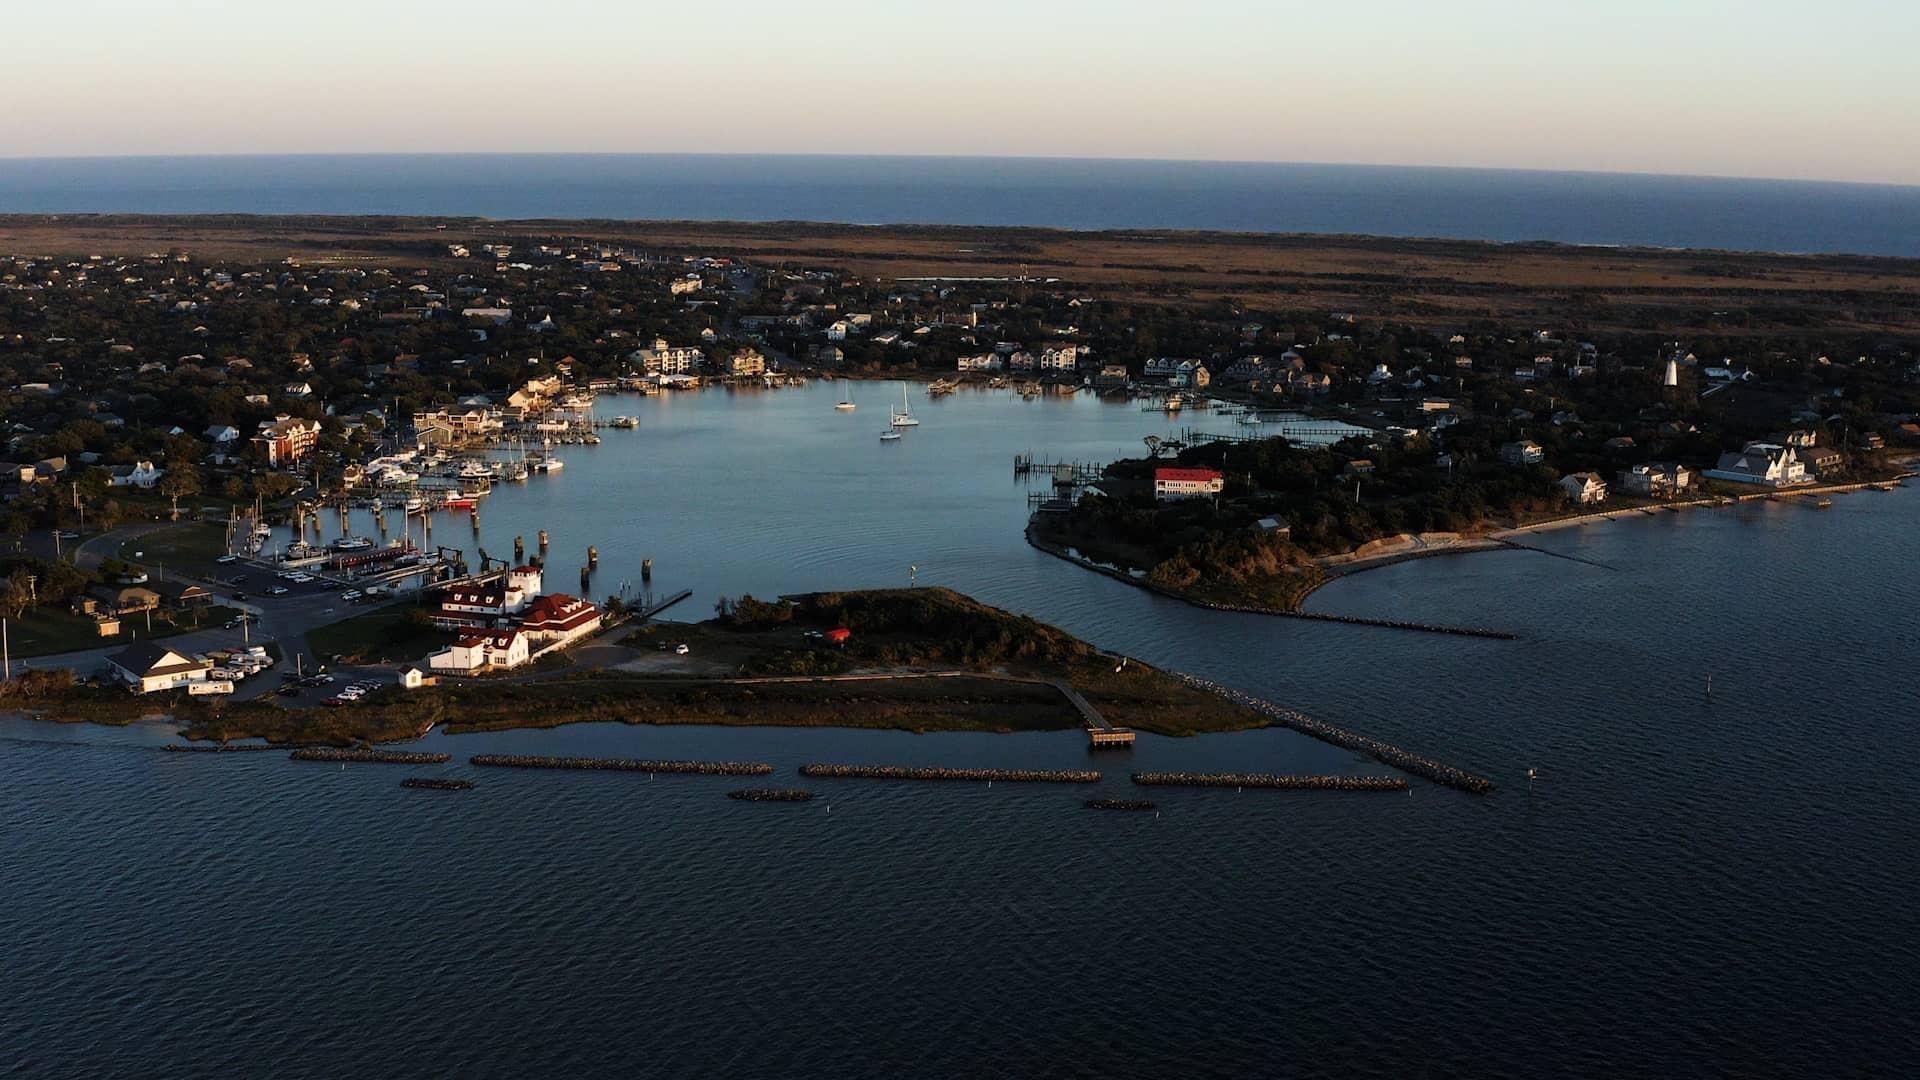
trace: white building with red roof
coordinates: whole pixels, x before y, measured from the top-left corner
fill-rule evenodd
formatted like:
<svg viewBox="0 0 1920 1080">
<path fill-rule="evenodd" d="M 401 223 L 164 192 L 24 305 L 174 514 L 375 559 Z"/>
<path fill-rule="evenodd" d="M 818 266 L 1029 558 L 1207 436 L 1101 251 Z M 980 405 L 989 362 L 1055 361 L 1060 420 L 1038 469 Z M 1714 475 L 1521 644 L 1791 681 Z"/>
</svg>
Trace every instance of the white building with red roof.
<svg viewBox="0 0 1920 1080">
<path fill-rule="evenodd" d="M 453 630 L 490 628 L 525 610 L 530 602 L 539 595 L 542 585 L 542 575 L 539 567 L 523 566 L 491 579 L 456 583 L 444 589 L 440 595 L 440 606 L 432 618 L 436 627 Z"/>
<path fill-rule="evenodd" d="M 1224 474 L 1218 470 L 1207 468 L 1162 467 L 1154 469 L 1155 498 L 1161 501 L 1217 495 L 1224 491 Z"/>
<path fill-rule="evenodd" d="M 592 602 L 565 594 L 553 594 L 539 597 L 530 603 L 522 614 L 519 629 L 532 643 L 545 649 L 563 647 L 598 631 L 604 622 L 601 610 Z"/>
<path fill-rule="evenodd" d="M 471 632 L 461 635 L 450 647 L 429 657 L 429 667 L 435 674 L 476 675 L 516 668 L 528 662 L 530 653 L 528 638 L 518 629 L 497 629 Z"/>
</svg>

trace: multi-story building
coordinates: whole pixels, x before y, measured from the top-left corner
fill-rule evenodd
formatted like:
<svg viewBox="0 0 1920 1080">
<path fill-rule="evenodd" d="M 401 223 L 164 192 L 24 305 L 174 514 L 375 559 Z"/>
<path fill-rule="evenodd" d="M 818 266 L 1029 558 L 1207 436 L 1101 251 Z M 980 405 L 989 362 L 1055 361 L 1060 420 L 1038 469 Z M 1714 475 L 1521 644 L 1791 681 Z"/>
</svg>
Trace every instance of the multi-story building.
<svg viewBox="0 0 1920 1080">
<path fill-rule="evenodd" d="M 270 467 L 280 467 L 294 464 L 309 454 L 317 442 L 321 425 L 316 421 L 282 416 L 273 421 L 263 422 L 253 441 L 260 449 Z"/>
</svg>

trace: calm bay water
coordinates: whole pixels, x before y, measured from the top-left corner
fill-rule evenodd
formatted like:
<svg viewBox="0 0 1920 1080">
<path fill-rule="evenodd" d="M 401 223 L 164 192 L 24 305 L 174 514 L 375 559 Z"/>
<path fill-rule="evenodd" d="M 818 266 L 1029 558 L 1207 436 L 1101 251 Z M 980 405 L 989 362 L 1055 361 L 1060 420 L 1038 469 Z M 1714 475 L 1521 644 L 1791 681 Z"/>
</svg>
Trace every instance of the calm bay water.
<svg viewBox="0 0 1920 1080">
<path fill-rule="evenodd" d="M 480 543 L 504 555 L 514 535 L 550 528 L 559 589 L 591 542 L 602 548 L 601 592 L 653 555 L 658 591 L 696 588 L 687 619 L 724 594 L 904 584 L 907 569 L 1149 660 L 1206 674 L 1496 777 L 1502 788 L 1482 799 L 1421 785 L 1409 796 L 1204 791 L 1163 793 L 1159 817 L 1082 812 L 1079 789 L 814 783 L 828 798 L 798 807 L 733 804 L 726 779 L 480 772 L 463 761 L 480 750 L 751 758 L 790 768 L 809 759 L 1070 766 L 1087 761 L 1081 737 L 595 726 L 433 739 L 479 787 L 459 796 L 399 789 L 400 768 L 298 766 L 274 754 L 187 758 L 153 752 L 166 731 L 0 723 L 0 910 L 6 918 L 0 1060 L 18 1075 L 1199 1075 L 1888 1075 L 1920 1049 L 1913 892 L 1920 839 L 1910 673 L 1920 638 L 1920 503 L 1911 491 L 1842 497 L 1829 512 L 1773 503 L 1545 533 L 1538 544 L 1606 565 L 1506 552 L 1405 564 L 1339 581 L 1311 601 L 1325 610 L 1502 626 L 1520 641 L 1482 641 L 1201 612 L 1081 571 L 1025 547 L 1013 453 L 1107 460 L 1168 426 L 1133 406 L 979 393 L 913 404 L 925 423 L 896 445 L 879 444 L 887 385 L 861 384 L 855 415 L 834 413 L 835 386 L 608 401 L 644 426 L 563 453 L 564 473 L 502 490 L 486 501 Z M 1281 730 L 1144 743 L 1104 764 L 1103 792 L 1125 794 L 1130 767 L 1375 771 L 1379 766 Z M 472 537 L 463 519 L 440 518 L 435 539 Z"/>
<path fill-rule="evenodd" d="M 1920 187 L 1614 174 L 1335 165 L 1016 158 L 703 155 L 461 154 L 0 159 L 0 213 L 202 213 L 472 215 L 499 218 L 584 218 L 843 222 L 1293 232 L 1920 256 Z"/>
</svg>

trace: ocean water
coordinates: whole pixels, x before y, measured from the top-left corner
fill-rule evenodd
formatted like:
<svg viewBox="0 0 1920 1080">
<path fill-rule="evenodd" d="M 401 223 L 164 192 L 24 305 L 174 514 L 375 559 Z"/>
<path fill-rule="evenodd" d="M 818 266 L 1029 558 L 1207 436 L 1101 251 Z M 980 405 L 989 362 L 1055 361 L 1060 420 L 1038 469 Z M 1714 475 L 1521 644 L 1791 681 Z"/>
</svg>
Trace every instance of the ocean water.
<svg viewBox="0 0 1920 1080">
<path fill-rule="evenodd" d="M 1339 165 L 1018 158 L 696 155 L 468 154 L 74 158 L 0 158 L 0 213 L 189 213 L 473 215 L 496 218 L 581 218 L 909 223 L 1109 229 L 1178 229 L 1354 234 L 1482 240 L 1920 256 L 1920 187 L 1619 174 Z"/>
<path fill-rule="evenodd" d="M 857 413 L 834 412 L 837 386 L 608 400 L 644 426 L 563 453 L 566 471 L 491 495 L 477 541 L 497 553 L 549 526 L 556 587 L 596 542 L 606 589 L 653 555 L 656 590 L 697 589 L 682 617 L 701 617 L 717 594 L 904 584 L 908 569 L 1145 659 L 1202 673 L 1494 777 L 1500 789 L 1481 798 L 1417 783 L 1411 795 L 1164 790 L 1159 816 L 1085 812 L 1079 788 L 806 781 L 825 798 L 795 806 L 732 803 L 729 779 L 477 770 L 464 758 L 484 750 L 764 759 L 788 782 L 806 760 L 1082 766 L 1083 737 L 603 726 L 428 739 L 480 786 L 459 794 L 401 790 L 406 768 L 293 764 L 280 755 L 180 756 L 155 751 L 168 732 L 0 722 L 0 1063 L 21 1076 L 1402 1076 L 1899 1076 L 1920 1049 L 1918 790 L 1911 672 L 1920 646 L 1920 498 L 1911 490 L 1841 496 L 1827 512 L 1787 502 L 1652 516 L 1536 536 L 1537 544 L 1599 565 L 1516 551 L 1427 560 L 1360 574 L 1316 593 L 1316 609 L 1506 627 L 1518 641 L 1477 640 L 1199 611 L 1085 572 L 1026 547 L 1013 453 L 1105 460 L 1168 426 L 1132 405 L 975 393 L 913 404 L 925 423 L 897 444 L 878 444 L 889 386 L 856 384 Z M 1374 772 L 1378 765 L 1283 730 L 1178 740 L 1153 738 L 1099 762 L 1102 794 L 1129 795 L 1135 767 Z M 475 540 L 457 516 L 436 523 L 436 540 Z"/>
</svg>

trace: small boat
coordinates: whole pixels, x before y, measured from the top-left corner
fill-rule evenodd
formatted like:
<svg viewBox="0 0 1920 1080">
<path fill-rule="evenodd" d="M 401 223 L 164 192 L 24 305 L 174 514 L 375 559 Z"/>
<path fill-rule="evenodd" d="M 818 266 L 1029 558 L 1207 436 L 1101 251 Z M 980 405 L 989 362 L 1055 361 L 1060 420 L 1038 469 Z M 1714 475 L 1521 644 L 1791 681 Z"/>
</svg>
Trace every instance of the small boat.
<svg viewBox="0 0 1920 1080">
<path fill-rule="evenodd" d="M 622 415 L 615 417 L 612 422 L 612 426 L 619 429 L 635 429 L 639 427 L 639 420 L 635 417 Z"/>
<path fill-rule="evenodd" d="M 329 545 L 332 551 L 344 552 L 364 550 L 374 548 L 374 540 L 362 537 L 343 537 Z"/>
<path fill-rule="evenodd" d="M 477 505 L 477 500 L 469 497 L 460 497 L 447 499 L 443 504 L 443 509 L 450 510 L 473 510 Z"/>
<path fill-rule="evenodd" d="M 554 473 L 562 470 L 564 463 L 560 460 L 556 458 L 549 458 L 540 462 L 534 466 L 535 470 L 544 473 Z"/>
<path fill-rule="evenodd" d="M 849 411 L 853 410 L 858 406 L 851 400 L 850 385 L 843 379 L 843 392 L 841 400 L 834 406 L 836 410 L 845 411 Z"/>
<path fill-rule="evenodd" d="M 891 427 L 896 428 L 918 426 L 921 422 L 911 414 L 907 388 L 903 382 L 902 389 L 903 408 L 898 412 L 892 413 L 891 420 Z"/>
<path fill-rule="evenodd" d="M 902 438 L 901 434 L 896 428 L 889 428 L 881 432 L 879 436 L 880 440 L 886 442 L 897 441 Z"/>
<path fill-rule="evenodd" d="M 1247 413 L 1237 418 L 1236 423 L 1245 426 L 1258 426 L 1262 424 L 1263 420 L 1258 414 L 1252 413 Z"/>
</svg>

